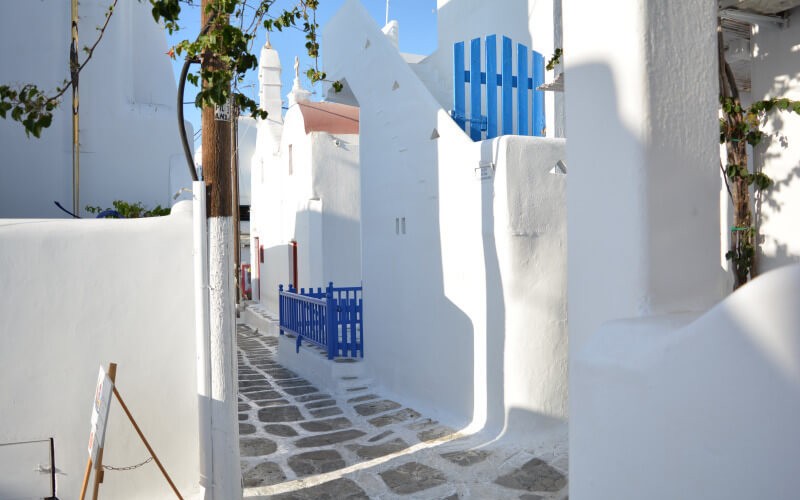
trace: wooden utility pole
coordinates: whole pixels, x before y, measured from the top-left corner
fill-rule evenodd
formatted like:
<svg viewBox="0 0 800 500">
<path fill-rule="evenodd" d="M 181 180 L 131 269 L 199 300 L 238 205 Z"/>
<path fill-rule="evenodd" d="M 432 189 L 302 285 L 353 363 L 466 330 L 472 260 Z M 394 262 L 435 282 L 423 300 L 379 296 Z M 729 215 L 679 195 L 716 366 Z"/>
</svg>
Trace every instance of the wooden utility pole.
<svg viewBox="0 0 800 500">
<path fill-rule="evenodd" d="M 232 106 L 231 113 L 231 134 L 232 152 L 231 159 L 232 199 L 232 206 L 234 221 L 234 267 L 236 304 L 238 305 L 241 301 L 241 231 L 240 204 L 239 181 L 239 159 L 238 126 L 239 110 L 237 106 Z"/>
<path fill-rule="evenodd" d="M 238 389 L 236 370 L 233 249 L 233 219 L 230 163 L 231 153 L 231 112 L 204 106 L 202 113 L 202 159 L 203 175 L 208 195 L 209 319 L 209 342 L 211 393 L 211 430 L 212 498 L 219 500 L 242 498 L 238 435 L 237 395 Z M 218 68 L 221 62 L 213 53 L 207 51 L 202 57 L 203 70 Z M 202 22 L 204 27 L 211 17 L 208 7 L 212 0 L 202 0 Z M 216 16 L 208 34 L 217 31 L 217 26 L 228 22 L 227 16 Z"/>
</svg>

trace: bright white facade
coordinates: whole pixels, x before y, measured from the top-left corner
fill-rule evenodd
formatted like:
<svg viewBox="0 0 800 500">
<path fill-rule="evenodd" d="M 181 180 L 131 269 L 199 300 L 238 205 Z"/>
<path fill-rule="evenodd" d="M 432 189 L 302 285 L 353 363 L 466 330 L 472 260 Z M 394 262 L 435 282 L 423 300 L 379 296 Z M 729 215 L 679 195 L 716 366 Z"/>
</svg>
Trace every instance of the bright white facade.
<svg viewBox="0 0 800 500">
<path fill-rule="evenodd" d="M 474 143 L 447 114 L 449 88 L 445 75 L 453 71 L 448 46 L 440 45 L 440 52 L 415 65 L 403 56 L 356 1 L 348 1 L 325 28 L 325 71 L 333 78 L 344 80 L 360 106 L 362 264 L 364 295 L 365 369 L 385 391 L 450 424 L 520 436 L 534 442 L 549 431 L 564 431 L 566 419 L 566 251 L 565 176 L 552 170 L 564 156 L 564 140 L 510 136 Z M 444 44 L 492 33 L 508 34 L 527 44 L 531 41 L 526 2 L 512 5 L 504 15 L 484 16 L 482 32 L 477 19 L 489 9 L 472 10 L 476 2 L 441 2 L 438 28 Z M 533 11 L 552 25 L 553 8 L 539 5 Z M 553 46 L 552 38 L 535 49 L 548 54 Z"/>
<path fill-rule="evenodd" d="M 762 268 L 781 267 L 756 279 L 728 297 L 730 280 L 720 263 L 719 198 L 726 195 L 718 179 L 718 83 L 716 53 L 716 4 L 703 1 L 669 2 L 642 0 L 615 5 L 564 2 L 569 176 L 570 497 L 598 499 L 749 498 L 791 498 L 799 487 L 793 464 L 800 463 L 800 433 L 789 416 L 797 413 L 800 396 L 798 290 L 798 267 L 784 265 L 797 260 L 795 218 L 797 199 L 793 153 L 774 144 L 769 149 L 781 155 L 760 158 L 779 184 L 764 196 L 762 228 L 766 237 L 761 262 Z M 796 30 L 759 26 L 756 40 L 752 99 L 764 95 L 796 97 L 796 75 L 800 68 L 792 51 L 797 42 Z M 782 135 L 796 129 L 795 118 L 779 117 Z M 627 30 L 608 30 L 609 25 L 628 26 Z"/>
<path fill-rule="evenodd" d="M 250 232 L 253 297 L 277 315 L 278 285 L 295 283 L 298 288 L 323 287 L 332 282 L 338 286 L 358 286 L 361 281 L 361 250 L 358 109 L 345 104 L 309 102 L 305 91 L 296 86 L 289 95 L 290 105 L 285 117 L 281 120 L 280 93 L 280 64 L 275 50 L 270 47 L 261 50 L 261 107 L 269 112 L 267 120 L 258 122 L 258 138 L 251 170 L 252 187 Z"/>
<path fill-rule="evenodd" d="M 120 2 L 92 59 L 80 76 L 80 142 L 81 146 L 80 209 L 88 205 L 110 207 L 113 200 L 138 201 L 151 208 L 157 205 L 170 206 L 174 195 L 180 188 L 190 188 L 190 179 L 179 138 L 176 114 L 176 89 L 164 31 L 153 20 L 147 2 Z M 26 138 L 23 127 L 10 119 L 0 120 L 0 148 L 4 152 L 0 165 L 0 217 L 68 217 L 53 204 L 57 201 L 70 210 L 72 206 L 72 145 L 71 90 L 67 90 L 49 128 L 44 130 L 40 139 Z M 33 83 L 50 93 L 69 76 L 70 2 L 11 0 L 0 6 L 0 42 L 6 54 L 0 67 L 0 84 Z M 109 2 L 98 0 L 80 1 L 79 32 L 81 47 L 93 43 L 97 35 L 95 27 L 101 25 Z"/>
</svg>

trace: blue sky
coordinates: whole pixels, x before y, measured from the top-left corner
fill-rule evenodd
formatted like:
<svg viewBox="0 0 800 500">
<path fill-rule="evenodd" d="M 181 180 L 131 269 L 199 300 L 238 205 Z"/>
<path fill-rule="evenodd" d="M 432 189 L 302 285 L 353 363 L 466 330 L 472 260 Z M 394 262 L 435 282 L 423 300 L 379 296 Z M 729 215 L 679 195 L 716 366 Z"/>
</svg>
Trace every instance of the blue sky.
<svg viewBox="0 0 800 500">
<path fill-rule="evenodd" d="M 400 25 L 400 51 L 409 53 L 429 54 L 435 50 L 437 42 L 436 25 L 436 0 L 389 0 L 389 17 L 398 21 Z M 304 72 L 314 62 L 306 54 L 304 33 L 300 30 L 291 29 L 281 32 L 274 32 L 269 35 L 274 48 L 279 51 L 283 70 L 282 74 L 283 94 L 287 93 L 291 87 L 294 76 L 293 68 L 295 55 L 299 56 L 301 79 L 305 88 L 317 92 L 311 99 L 318 100 L 322 98 L 319 86 L 313 88 L 305 78 Z M 181 30 L 168 37 L 168 44 L 173 45 L 184 39 L 194 39 L 199 31 L 200 21 L 200 7 L 181 4 Z M 341 7 L 343 0 L 320 0 L 320 6 L 317 13 L 317 21 L 322 30 L 326 23 Z M 386 11 L 386 0 L 360 0 L 375 20 L 378 26 L 384 26 Z M 251 71 L 240 86 L 241 91 L 257 101 L 257 71 Z M 195 132 L 200 131 L 201 121 L 199 111 L 191 103 L 184 107 L 186 119 L 193 124 Z M 269 11 L 277 14 L 281 9 L 290 7 L 294 2 L 290 0 L 277 0 Z M 253 51 L 257 56 L 265 40 L 265 30 L 261 29 L 254 43 Z M 196 90 L 187 82 L 185 101 L 193 101 Z M 179 58 L 172 63 L 176 81 L 183 63 Z M 326 49 L 323 37 L 321 38 L 323 60 Z M 257 0 L 249 0 L 248 3 L 255 4 Z M 195 143 L 199 146 L 199 134 Z"/>
</svg>

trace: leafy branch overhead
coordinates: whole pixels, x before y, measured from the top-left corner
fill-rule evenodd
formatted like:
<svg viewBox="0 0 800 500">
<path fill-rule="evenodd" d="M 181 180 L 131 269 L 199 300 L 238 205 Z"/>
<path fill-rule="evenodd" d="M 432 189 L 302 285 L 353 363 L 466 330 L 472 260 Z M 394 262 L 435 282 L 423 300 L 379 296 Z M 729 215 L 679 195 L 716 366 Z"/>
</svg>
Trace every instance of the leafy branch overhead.
<svg viewBox="0 0 800 500">
<path fill-rule="evenodd" d="M 97 28 L 98 34 L 93 44 L 83 48 L 87 56 L 82 63 L 77 63 L 77 54 L 74 54 L 75 58 L 71 58 L 70 65 L 71 79 L 63 81 L 53 94 L 49 95 L 34 84 L 25 84 L 21 86 L 0 85 L 0 118 L 5 119 L 10 110 L 12 120 L 20 122 L 24 126 L 26 134 L 39 138 L 43 128 L 48 128 L 52 122 L 52 113 L 60 103 L 60 99 L 69 88 L 77 84 L 78 76 L 92 57 L 99 43 L 103 37 L 119 0 L 114 0 L 106 10 L 103 24 Z"/>
<path fill-rule="evenodd" d="M 326 75 L 318 69 L 316 61 L 319 55 L 316 16 L 319 0 L 298 0 L 293 7 L 281 9 L 273 16 L 269 10 L 277 0 L 212 0 L 207 7 L 211 24 L 194 40 L 183 40 L 170 50 L 169 55 L 174 58 L 180 56 L 199 62 L 212 55 L 219 64 L 205 65 L 195 73 L 189 73 L 187 80 L 201 88 L 194 103 L 199 108 L 224 104 L 230 100 L 241 110 L 255 117 L 266 118 L 266 112 L 259 109 L 254 100 L 236 90 L 238 82 L 242 82 L 247 72 L 258 68 L 258 61 L 252 50 L 258 29 L 263 28 L 269 31 L 281 31 L 290 27 L 305 32 L 307 53 L 315 60 L 315 65 L 305 73 L 313 83 L 325 80 Z M 0 85 L 0 118 L 8 117 L 23 124 L 26 134 L 39 137 L 43 129 L 51 126 L 53 113 L 63 95 L 76 81 L 77 76 L 91 58 L 113 14 L 118 0 L 114 0 L 107 10 L 104 22 L 93 45 L 84 49 L 87 55 L 83 62 L 71 68 L 72 77 L 50 93 L 31 83 L 17 86 Z M 195 5 L 198 0 L 147 0 L 151 5 L 151 12 L 155 22 L 161 22 L 170 33 L 180 30 L 181 4 Z M 335 90 L 341 89 L 340 82 L 332 82 Z"/>
</svg>

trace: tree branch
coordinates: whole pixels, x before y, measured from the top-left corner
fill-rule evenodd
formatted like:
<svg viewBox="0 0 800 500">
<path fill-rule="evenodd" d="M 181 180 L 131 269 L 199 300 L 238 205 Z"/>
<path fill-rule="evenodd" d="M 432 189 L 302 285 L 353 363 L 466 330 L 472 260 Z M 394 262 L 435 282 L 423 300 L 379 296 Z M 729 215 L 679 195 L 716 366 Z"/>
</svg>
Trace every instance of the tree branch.
<svg viewBox="0 0 800 500">
<path fill-rule="evenodd" d="M 91 59 L 96 48 L 103 37 L 106 29 L 115 10 L 118 0 L 114 0 L 107 10 L 104 23 L 99 30 L 99 35 L 90 48 L 86 49 L 87 57 L 78 67 L 76 73 L 79 74 Z M 58 88 L 56 94 L 48 98 L 46 102 L 55 102 L 73 85 L 74 81 L 72 78 L 63 88 Z"/>
</svg>

